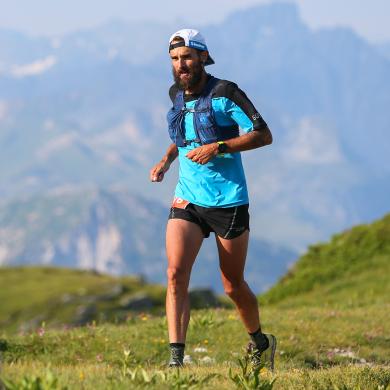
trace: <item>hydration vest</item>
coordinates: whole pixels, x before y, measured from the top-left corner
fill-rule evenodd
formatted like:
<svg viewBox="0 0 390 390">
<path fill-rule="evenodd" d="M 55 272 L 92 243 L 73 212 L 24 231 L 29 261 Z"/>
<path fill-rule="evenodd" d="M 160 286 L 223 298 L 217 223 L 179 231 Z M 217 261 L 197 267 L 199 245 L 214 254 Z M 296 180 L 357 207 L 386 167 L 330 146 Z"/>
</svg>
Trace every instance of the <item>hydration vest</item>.
<svg viewBox="0 0 390 390">
<path fill-rule="evenodd" d="M 180 89 L 177 93 L 172 108 L 168 111 L 167 118 L 169 135 L 171 139 L 178 147 L 182 147 L 194 142 L 205 144 L 209 144 L 214 142 L 221 141 L 239 136 L 239 130 L 237 125 L 231 126 L 219 126 L 216 122 L 213 108 L 212 107 L 212 96 L 216 85 L 219 80 L 211 75 L 208 81 L 200 96 L 192 109 L 186 108 L 184 100 L 184 91 Z M 193 113 L 193 122 L 196 138 L 191 140 L 186 140 L 183 127 L 184 117 L 187 112 Z"/>
</svg>

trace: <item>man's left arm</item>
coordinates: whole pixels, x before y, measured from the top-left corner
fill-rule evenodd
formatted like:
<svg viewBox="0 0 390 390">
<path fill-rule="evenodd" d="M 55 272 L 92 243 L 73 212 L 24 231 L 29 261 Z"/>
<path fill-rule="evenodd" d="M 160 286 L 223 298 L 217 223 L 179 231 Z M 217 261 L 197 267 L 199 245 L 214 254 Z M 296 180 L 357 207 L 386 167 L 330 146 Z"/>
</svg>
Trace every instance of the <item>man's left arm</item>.
<svg viewBox="0 0 390 390">
<path fill-rule="evenodd" d="M 232 153 L 250 150 L 271 144 L 272 142 L 272 136 L 271 132 L 268 127 L 258 130 L 254 130 L 250 132 L 228 140 L 224 141 L 227 147 L 225 153 Z M 218 154 L 219 143 L 213 143 L 204 145 L 203 145 L 188 152 L 186 156 L 194 162 L 201 164 L 205 164 L 208 162 Z"/>
<path fill-rule="evenodd" d="M 228 116 L 244 130 L 245 134 L 239 136 L 225 141 L 226 147 L 225 153 L 232 153 L 250 150 L 264 146 L 272 143 L 272 134 L 266 123 L 246 95 L 236 84 L 229 82 L 223 82 L 220 86 L 217 92 L 225 102 L 224 108 Z M 192 161 L 201 164 L 205 164 L 218 154 L 218 143 L 212 143 L 197 148 L 190 151 L 187 155 Z"/>
</svg>

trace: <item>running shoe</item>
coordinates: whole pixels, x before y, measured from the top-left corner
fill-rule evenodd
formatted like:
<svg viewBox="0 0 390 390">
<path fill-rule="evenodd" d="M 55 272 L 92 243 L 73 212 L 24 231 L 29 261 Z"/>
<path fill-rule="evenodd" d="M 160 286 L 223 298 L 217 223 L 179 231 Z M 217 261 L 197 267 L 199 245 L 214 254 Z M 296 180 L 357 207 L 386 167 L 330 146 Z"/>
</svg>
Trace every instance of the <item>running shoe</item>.
<svg viewBox="0 0 390 390">
<path fill-rule="evenodd" d="M 271 371 L 275 370 L 274 369 L 274 361 L 277 342 L 275 336 L 270 334 L 264 334 L 267 338 L 269 342 L 269 345 L 267 349 L 261 352 L 260 351 L 253 342 L 248 343 L 247 352 L 249 356 L 251 364 L 253 370 L 264 368 L 263 367 Z"/>
<path fill-rule="evenodd" d="M 169 363 L 169 367 L 176 367 L 178 368 L 183 367 L 184 351 L 184 350 L 177 349 L 173 348 L 172 350 L 171 348 L 171 357 Z"/>
</svg>

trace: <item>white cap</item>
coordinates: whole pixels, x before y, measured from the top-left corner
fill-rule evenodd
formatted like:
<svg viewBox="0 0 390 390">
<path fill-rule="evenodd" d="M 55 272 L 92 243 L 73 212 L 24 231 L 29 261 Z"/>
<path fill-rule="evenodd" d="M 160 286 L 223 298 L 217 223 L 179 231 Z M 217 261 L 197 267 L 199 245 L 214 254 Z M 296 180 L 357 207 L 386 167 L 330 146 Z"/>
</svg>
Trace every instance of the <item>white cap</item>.
<svg viewBox="0 0 390 390">
<path fill-rule="evenodd" d="M 182 29 L 172 34 L 169 40 L 169 51 L 177 47 L 184 46 L 196 49 L 202 51 L 208 51 L 205 39 L 198 30 L 192 29 Z M 184 42 L 179 42 L 171 45 L 172 40 L 176 37 L 180 37 L 183 38 Z M 215 63 L 209 54 L 205 65 L 210 65 Z"/>
</svg>

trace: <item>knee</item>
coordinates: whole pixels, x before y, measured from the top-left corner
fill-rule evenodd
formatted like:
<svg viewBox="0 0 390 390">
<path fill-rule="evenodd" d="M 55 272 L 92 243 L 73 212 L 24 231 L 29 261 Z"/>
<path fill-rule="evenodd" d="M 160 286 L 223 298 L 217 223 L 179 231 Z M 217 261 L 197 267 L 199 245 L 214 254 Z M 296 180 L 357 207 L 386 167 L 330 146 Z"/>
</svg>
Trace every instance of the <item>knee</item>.
<svg viewBox="0 0 390 390">
<path fill-rule="evenodd" d="M 174 267 L 168 267 L 167 270 L 167 274 L 168 288 L 169 288 L 175 292 L 176 290 L 187 286 L 188 282 L 188 274 L 185 269 Z"/>
<path fill-rule="evenodd" d="M 240 296 L 246 284 L 244 280 L 237 280 L 235 281 L 226 281 L 224 284 L 224 288 L 225 294 L 229 296 L 233 301 L 238 299 Z"/>
</svg>

